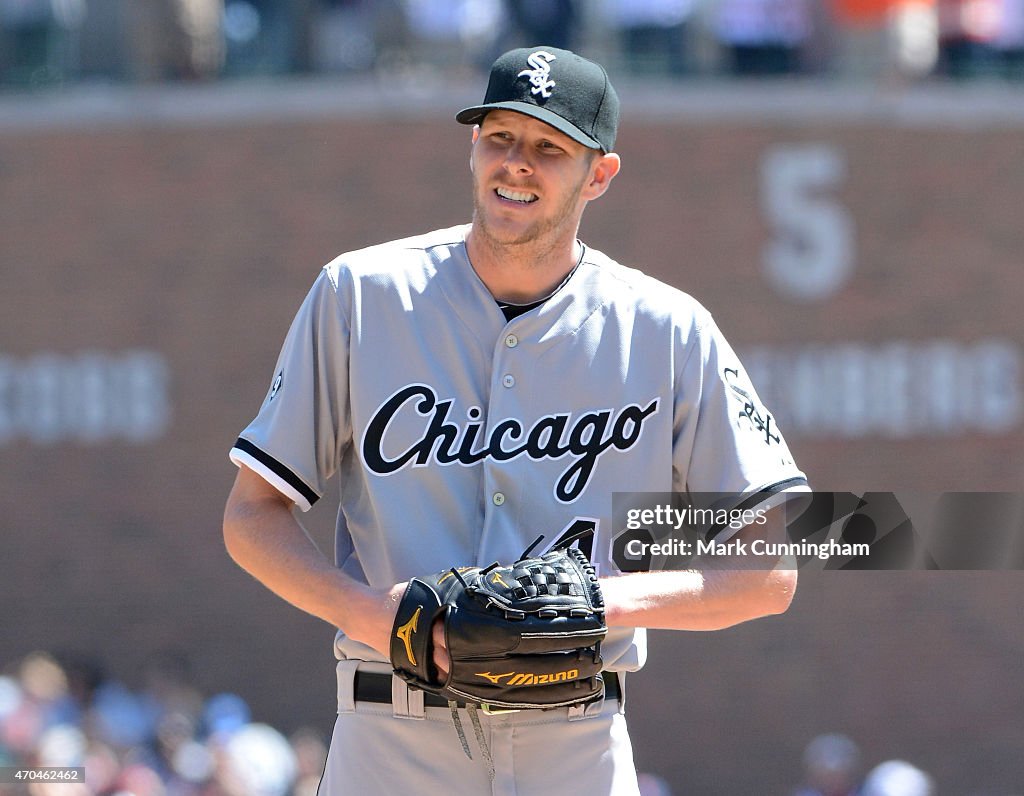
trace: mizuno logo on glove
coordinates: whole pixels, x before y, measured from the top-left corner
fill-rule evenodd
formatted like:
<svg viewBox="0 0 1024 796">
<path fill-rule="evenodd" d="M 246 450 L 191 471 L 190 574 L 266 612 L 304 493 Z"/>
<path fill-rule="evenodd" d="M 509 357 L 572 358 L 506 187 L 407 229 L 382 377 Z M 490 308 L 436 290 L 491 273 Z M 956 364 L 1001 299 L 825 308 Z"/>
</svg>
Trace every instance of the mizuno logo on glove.
<svg viewBox="0 0 1024 796">
<path fill-rule="evenodd" d="M 419 618 L 422 611 L 422 605 L 416 609 L 409 621 L 397 628 L 395 632 L 396 636 L 404 643 L 406 653 L 411 664 L 414 666 L 418 666 L 413 652 L 411 642 L 412 635 L 416 632 Z"/>
<path fill-rule="evenodd" d="M 536 674 L 511 672 L 493 675 L 489 672 L 474 673 L 478 676 L 486 679 L 496 685 L 500 685 L 503 678 L 510 678 L 504 685 L 509 686 L 543 685 L 569 681 L 579 677 L 579 669 L 572 669 L 549 674 Z"/>
</svg>

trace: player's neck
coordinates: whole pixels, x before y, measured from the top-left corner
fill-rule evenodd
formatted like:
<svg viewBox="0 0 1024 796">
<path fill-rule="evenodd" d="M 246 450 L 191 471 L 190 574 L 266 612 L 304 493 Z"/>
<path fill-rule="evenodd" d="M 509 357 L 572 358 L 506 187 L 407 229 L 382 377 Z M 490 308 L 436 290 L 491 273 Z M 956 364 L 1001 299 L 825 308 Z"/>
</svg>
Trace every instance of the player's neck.
<svg viewBox="0 0 1024 796">
<path fill-rule="evenodd" d="M 578 263 L 580 256 L 579 245 L 575 235 L 552 241 L 535 241 L 519 244 L 505 244 L 481 232 L 475 224 L 466 236 L 467 255 L 474 270 L 494 297 L 498 300 L 521 304 L 542 299 L 557 288 Z"/>
</svg>

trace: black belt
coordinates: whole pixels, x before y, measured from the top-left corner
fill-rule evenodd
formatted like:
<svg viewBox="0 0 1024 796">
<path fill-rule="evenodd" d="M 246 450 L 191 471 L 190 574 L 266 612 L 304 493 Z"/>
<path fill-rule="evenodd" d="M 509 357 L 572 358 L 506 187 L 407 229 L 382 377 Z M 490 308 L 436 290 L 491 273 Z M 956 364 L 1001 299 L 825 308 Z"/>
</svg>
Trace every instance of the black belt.
<svg viewBox="0 0 1024 796">
<path fill-rule="evenodd" d="M 355 701 L 385 704 L 392 704 L 392 674 L 356 670 L 353 683 Z M 605 700 L 616 700 L 620 699 L 621 692 L 618 675 L 614 672 L 604 672 Z M 431 707 L 448 707 L 448 703 L 445 698 L 431 693 L 424 692 L 424 705 Z M 457 702 L 458 707 L 465 707 L 465 702 Z"/>
</svg>

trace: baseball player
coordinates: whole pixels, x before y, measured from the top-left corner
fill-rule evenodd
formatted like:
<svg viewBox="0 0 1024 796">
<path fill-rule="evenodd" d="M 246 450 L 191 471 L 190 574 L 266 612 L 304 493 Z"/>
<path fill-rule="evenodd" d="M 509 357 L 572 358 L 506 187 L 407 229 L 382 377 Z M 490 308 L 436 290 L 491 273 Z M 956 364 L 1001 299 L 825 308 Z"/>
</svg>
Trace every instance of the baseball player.
<svg viewBox="0 0 1024 796">
<path fill-rule="evenodd" d="M 320 794 L 466 793 L 538 794 L 561 788 L 590 795 L 639 793 L 624 710 L 625 673 L 640 669 L 646 658 L 645 628 L 711 630 L 786 610 L 795 588 L 795 571 L 618 573 L 611 559 L 612 493 L 682 491 L 769 495 L 807 483 L 733 353 L 706 309 L 688 295 L 616 262 L 576 238 L 584 208 L 608 190 L 621 165 L 614 151 L 620 101 L 603 67 L 566 50 L 535 46 L 503 54 L 493 65 L 483 104 L 460 111 L 455 119 L 472 127 L 470 166 L 474 207 L 471 223 L 343 254 L 322 269 L 291 325 L 261 408 L 229 454 L 240 470 L 225 510 L 224 537 L 232 558 L 278 595 L 336 627 L 337 718 Z M 576 666 L 540 676 L 520 665 L 477 667 L 467 675 L 496 690 L 517 684 L 571 683 L 586 701 L 514 710 L 495 708 L 529 701 L 490 701 L 453 685 L 462 662 L 455 619 L 473 614 L 459 599 L 498 588 L 521 572 L 488 565 L 518 560 L 542 533 L 537 555 L 583 532 L 593 567 L 572 565 L 586 587 L 565 586 L 577 602 L 552 627 L 582 616 L 587 661 L 602 671 L 578 674 Z M 327 560 L 303 530 L 295 513 L 317 503 L 335 471 L 341 479 L 334 562 Z M 514 582 L 508 592 L 490 592 L 479 621 L 502 614 L 513 626 L 530 612 L 513 607 Z M 503 649 L 556 638 L 554 631 L 519 635 Z M 741 534 L 767 532 L 749 525 Z"/>
</svg>

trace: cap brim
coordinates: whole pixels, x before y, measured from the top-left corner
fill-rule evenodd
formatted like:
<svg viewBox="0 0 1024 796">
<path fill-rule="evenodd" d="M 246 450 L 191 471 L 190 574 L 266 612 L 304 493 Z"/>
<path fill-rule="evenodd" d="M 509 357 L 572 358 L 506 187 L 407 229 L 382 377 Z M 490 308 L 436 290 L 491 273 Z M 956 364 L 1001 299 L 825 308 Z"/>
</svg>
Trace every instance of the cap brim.
<svg viewBox="0 0 1024 796">
<path fill-rule="evenodd" d="M 510 110 L 528 115 L 546 123 L 578 142 L 587 147 L 604 151 L 604 147 L 596 140 L 560 116 L 539 106 L 524 102 L 516 101 L 506 101 L 466 108 L 458 112 L 455 117 L 457 121 L 463 124 L 478 124 L 488 112 L 498 109 Z"/>
</svg>

